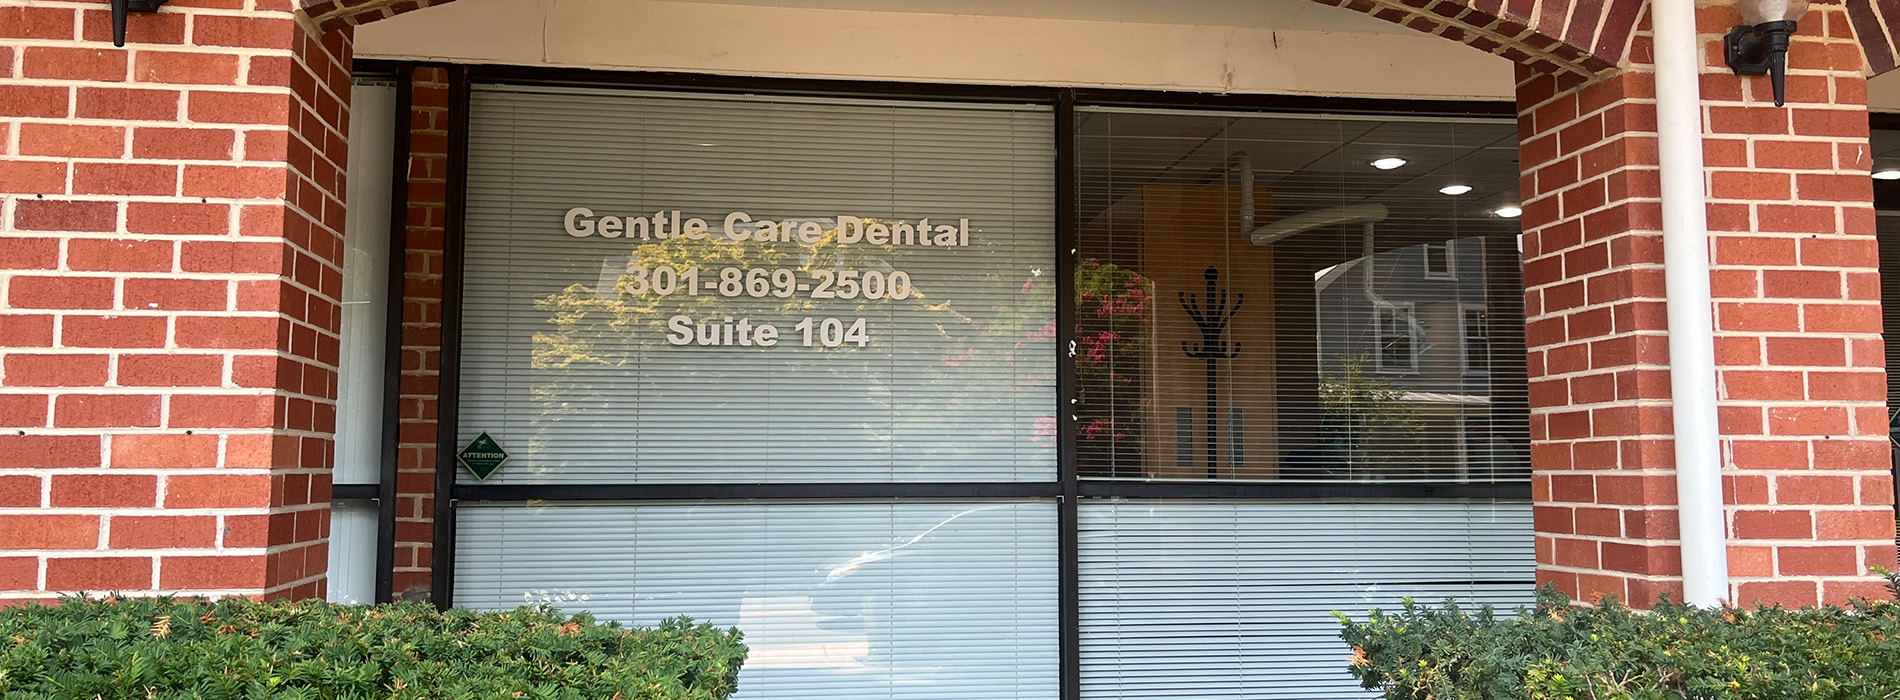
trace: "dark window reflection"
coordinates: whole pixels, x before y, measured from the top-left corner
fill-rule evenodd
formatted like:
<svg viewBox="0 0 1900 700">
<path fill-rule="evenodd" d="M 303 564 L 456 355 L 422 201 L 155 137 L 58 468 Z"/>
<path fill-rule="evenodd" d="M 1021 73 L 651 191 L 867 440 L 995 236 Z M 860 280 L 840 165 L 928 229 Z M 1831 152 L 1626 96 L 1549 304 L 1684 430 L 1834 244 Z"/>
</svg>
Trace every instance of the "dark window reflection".
<svg viewBox="0 0 1900 700">
<path fill-rule="evenodd" d="M 1521 283 L 1516 221 L 1494 211 L 1517 203 L 1516 137 L 1512 123 L 1354 120 L 1085 111 L 1080 118 L 1077 156 L 1080 234 L 1075 290 L 1078 456 L 1083 476 L 1094 478 L 1203 480 L 1493 481 L 1526 479 L 1528 468 Z M 1379 170 L 1370 163 L 1383 157 L 1404 159 L 1400 167 Z"/>
</svg>

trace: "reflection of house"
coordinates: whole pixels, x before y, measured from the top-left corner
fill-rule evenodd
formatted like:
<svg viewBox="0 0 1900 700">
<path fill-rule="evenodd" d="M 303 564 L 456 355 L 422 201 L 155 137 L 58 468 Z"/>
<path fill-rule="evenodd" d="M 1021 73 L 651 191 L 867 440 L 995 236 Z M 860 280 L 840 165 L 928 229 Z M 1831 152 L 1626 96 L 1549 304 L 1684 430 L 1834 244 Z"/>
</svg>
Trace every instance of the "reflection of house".
<svg viewBox="0 0 1900 700">
<path fill-rule="evenodd" d="M 1319 480 L 1478 480 L 1522 477 L 1526 470 L 1523 375 L 1514 347 L 1513 328 L 1495 325 L 1521 315 L 1511 239 L 1475 235 L 1448 241 L 1422 215 L 1389 219 L 1384 205 L 1366 204 L 1381 219 L 1368 238 L 1357 223 L 1293 212 L 1282 215 L 1274 191 L 1261 187 L 1254 198 L 1258 222 L 1297 224 L 1287 232 L 1259 240 L 1242 236 L 1240 189 L 1223 185 L 1150 184 L 1131 190 L 1083 227 L 1085 246 L 1078 322 L 1079 454 L 1084 472 L 1096 477 L 1162 479 Z M 1210 337 L 1189 307 L 1223 299 L 1237 307 Z M 1210 341 L 1229 344 L 1233 357 L 1210 361 L 1192 353 Z M 1146 301 L 1133 316 L 1120 312 L 1136 306 L 1117 300 L 1136 285 Z M 1302 215 L 1321 223 L 1299 225 Z"/>
<path fill-rule="evenodd" d="M 1453 477 L 1485 480 L 1512 461 L 1523 459 L 1505 441 L 1507 423 L 1494 419 L 1493 319 L 1487 310 L 1486 247 L 1498 243 L 1476 237 L 1407 246 L 1358 257 L 1314 274 L 1322 400 L 1328 414 L 1344 411 L 1363 415 L 1333 416 L 1322 426 L 1316 467 L 1328 473 L 1379 478 Z M 1398 467 L 1379 458 L 1385 454 L 1406 454 L 1409 460 Z M 1508 404 L 1512 397 L 1502 395 L 1497 403 Z"/>
</svg>

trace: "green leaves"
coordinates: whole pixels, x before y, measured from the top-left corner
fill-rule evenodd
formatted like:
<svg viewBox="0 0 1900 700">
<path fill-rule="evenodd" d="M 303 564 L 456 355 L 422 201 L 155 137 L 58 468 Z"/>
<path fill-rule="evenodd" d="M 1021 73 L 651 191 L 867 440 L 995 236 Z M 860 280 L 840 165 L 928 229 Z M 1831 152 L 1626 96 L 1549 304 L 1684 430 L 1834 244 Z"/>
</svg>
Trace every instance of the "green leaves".
<svg viewBox="0 0 1900 700">
<path fill-rule="evenodd" d="M 245 599 L 69 599 L 52 606 L 31 605 L 0 610 L 0 697 L 22 700 L 81 698 L 179 698 L 205 700 L 309 700 L 497 698 L 564 700 L 722 700 L 732 694 L 746 650 L 736 629 L 720 630 L 679 617 L 650 630 L 630 630 L 583 615 L 564 615 L 542 607 L 484 614 L 460 609 L 443 612 L 411 602 L 379 606 L 340 606 L 313 600 L 265 603 Z"/>
<path fill-rule="evenodd" d="M 1515 617 L 1499 620 L 1488 607 L 1472 615 L 1451 602 L 1433 609 L 1408 601 L 1394 614 L 1374 610 L 1364 623 L 1342 617 L 1342 638 L 1355 650 L 1349 670 L 1367 689 L 1379 689 L 1391 700 L 1900 700 L 1900 605 L 1890 601 L 1854 601 L 1848 606 L 1790 610 L 1775 608 L 1704 610 L 1664 601 L 1649 611 L 1634 611 L 1609 598 L 1593 608 L 1575 607 L 1552 587 L 1544 589 L 1535 609 L 1519 609 Z M 1900 577 L 1884 572 L 1892 586 L 1900 587 Z"/>
</svg>

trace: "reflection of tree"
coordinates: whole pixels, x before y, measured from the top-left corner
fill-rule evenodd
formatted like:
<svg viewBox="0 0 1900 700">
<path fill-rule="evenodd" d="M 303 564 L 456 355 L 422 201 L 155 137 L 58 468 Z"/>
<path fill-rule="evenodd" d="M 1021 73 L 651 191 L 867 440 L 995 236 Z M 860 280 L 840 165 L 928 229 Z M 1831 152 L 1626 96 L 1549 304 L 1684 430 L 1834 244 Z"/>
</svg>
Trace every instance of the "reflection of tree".
<svg viewBox="0 0 1900 700">
<path fill-rule="evenodd" d="M 1340 475 L 1360 476 L 1375 472 L 1375 465 L 1397 466 L 1404 471 L 1404 457 L 1417 458 L 1415 445 L 1423 433 L 1423 419 L 1418 404 L 1403 400 L 1406 390 L 1391 380 L 1369 377 L 1366 372 L 1367 357 L 1337 357 L 1334 370 L 1320 372 L 1319 391 L 1322 414 L 1319 434 L 1322 463 Z"/>
<path fill-rule="evenodd" d="M 1146 365 L 1150 316 L 1153 298 L 1153 283 L 1139 273 L 1091 258 L 1080 262 L 1075 271 L 1076 355 L 1078 399 L 1078 449 L 1107 464 L 1116 461 L 1118 444 L 1133 445 L 1126 455 L 1139 465 L 1140 448 L 1152 409 L 1152 399 L 1134 383 L 1139 379 L 1131 373 Z"/>
<path fill-rule="evenodd" d="M 1012 266 L 985 264 L 986 246 L 946 249 L 840 242 L 834 226 L 814 242 L 730 242 L 715 234 L 704 240 L 629 241 L 624 270 L 611 270 L 599 284 L 576 283 L 535 302 L 551 328 L 532 337 L 533 392 L 544 425 L 633 400 L 634 377 L 684 379 L 697 383 L 696 397 L 646 395 L 677 405 L 717 403 L 720 411 L 749 412 L 793 408 L 801 401 L 830 400 L 857 415 L 886 417 L 857 424 L 852 435 L 823 435 L 846 451 L 863 450 L 867 442 L 890 449 L 893 415 L 942 415 L 960 405 L 987 407 L 997 404 L 999 388 L 1023 374 L 1010 364 L 1025 344 L 1041 341 L 1025 361 L 1046 361 L 1053 334 L 1040 334 L 1048 320 L 1053 286 Z M 796 271 L 797 283 L 816 286 L 818 270 L 911 274 L 909 295 L 903 299 L 812 299 L 812 289 L 792 291 L 789 296 L 725 296 L 702 286 L 718 282 L 723 268 Z M 752 324 L 771 323 L 779 330 L 777 347 L 672 347 L 664 343 L 668 320 L 678 314 L 702 323 L 749 318 Z M 769 406 L 761 387 L 717 373 L 732 362 L 766 366 L 777 376 L 797 375 L 801 387 L 823 386 L 812 373 L 830 374 L 834 387 L 821 398 L 790 398 L 787 406 Z M 803 318 L 870 319 L 869 346 L 805 347 L 793 325 Z M 633 294 L 631 269 L 644 266 L 650 284 L 662 266 L 680 273 L 697 267 L 700 289 Z M 565 451 L 538 435 L 530 454 Z M 952 300 L 945 275 L 956 275 L 958 294 L 969 293 L 970 299 Z M 948 274 L 939 255 L 967 256 Z M 906 270 L 906 261 L 928 267 Z M 1005 430 L 1026 430 L 1028 426 L 1003 426 Z"/>
</svg>

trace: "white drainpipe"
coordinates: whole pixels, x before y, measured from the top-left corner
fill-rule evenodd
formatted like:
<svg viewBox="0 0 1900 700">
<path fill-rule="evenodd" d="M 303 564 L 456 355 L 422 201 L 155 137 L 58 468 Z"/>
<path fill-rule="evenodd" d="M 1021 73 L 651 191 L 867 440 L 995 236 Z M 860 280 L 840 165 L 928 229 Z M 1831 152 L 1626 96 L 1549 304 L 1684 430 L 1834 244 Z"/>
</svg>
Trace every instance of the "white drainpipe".
<svg viewBox="0 0 1900 700">
<path fill-rule="evenodd" d="M 1695 0 L 1656 0 L 1652 1 L 1665 271 L 1676 472 L 1685 603 L 1703 607 L 1717 606 L 1729 597 L 1715 371 L 1698 74 L 1702 47 L 1696 35 Z"/>
</svg>

